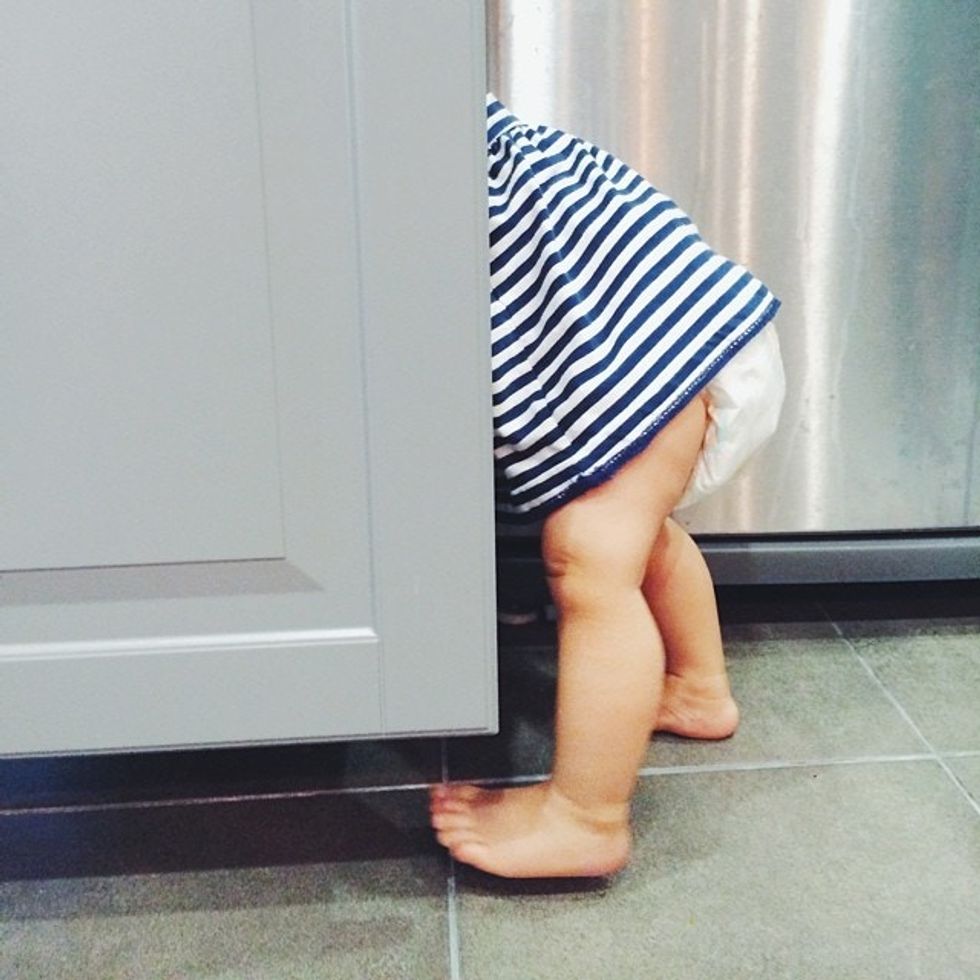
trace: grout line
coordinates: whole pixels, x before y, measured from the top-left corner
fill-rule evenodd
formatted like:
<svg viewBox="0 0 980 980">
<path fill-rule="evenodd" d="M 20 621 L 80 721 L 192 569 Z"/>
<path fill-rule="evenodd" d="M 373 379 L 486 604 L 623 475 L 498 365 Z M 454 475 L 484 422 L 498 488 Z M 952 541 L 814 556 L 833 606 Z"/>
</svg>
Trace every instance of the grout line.
<svg viewBox="0 0 980 980">
<path fill-rule="evenodd" d="M 901 703 L 888 688 L 854 644 L 845 634 L 837 622 L 832 619 L 822 603 L 818 601 L 817 606 L 832 625 L 839 638 L 845 643 L 870 677 L 927 749 L 931 758 L 939 765 L 971 807 L 980 817 L 980 803 L 972 795 L 914 721 Z"/>
<path fill-rule="evenodd" d="M 454 859 L 447 850 L 448 867 L 447 886 L 447 936 L 450 980 L 461 980 L 460 953 L 456 877 L 456 867 Z M 441 762 L 441 776 L 443 784 L 448 784 L 449 780 L 448 751 L 448 741 L 445 737 L 440 740 Z"/>
<path fill-rule="evenodd" d="M 551 773 L 529 774 L 501 777 L 473 778 L 468 777 L 458 780 L 451 780 L 447 782 L 451 785 L 503 786 L 514 786 L 545 781 L 551 778 Z"/>
<path fill-rule="evenodd" d="M 447 919 L 449 968 L 450 980 L 463 980 L 460 965 L 460 947 L 457 902 L 457 895 L 454 858 L 448 856 L 450 872 L 447 881 Z"/>
<path fill-rule="evenodd" d="M 776 760 L 751 763 L 724 763 L 666 767 L 647 767 L 640 770 L 639 776 L 658 776 L 761 771 L 799 769 L 818 767 L 826 767 L 925 761 L 933 761 L 934 755 L 924 754 L 910 754 L 841 758 L 816 758 L 805 760 Z"/>
<path fill-rule="evenodd" d="M 906 754 L 833 758 L 815 758 L 803 760 L 782 760 L 665 766 L 661 767 L 654 766 L 641 768 L 638 773 L 640 777 L 764 771 L 786 769 L 927 761 L 934 761 L 935 757 L 932 753 Z M 484 786 L 511 786 L 538 783 L 551 779 L 549 772 L 516 776 L 463 779 L 455 782 Z M 979 751 L 975 753 L 964 753 L 980 755 Z"/>
<path fill-rule="evenodd" d="M 141 800 L 103 803 L 16 807 L 0 808 L 0 817 L 24 815 L 42 815 L 172 807 L 193 805 L 292 800 L 363 793 L 367 794 L 402 791 L 426 790 L 433 784 L 426 783 L 326 788 L 309 790 L 184 797 L 155 800 Z"/>
</svg>

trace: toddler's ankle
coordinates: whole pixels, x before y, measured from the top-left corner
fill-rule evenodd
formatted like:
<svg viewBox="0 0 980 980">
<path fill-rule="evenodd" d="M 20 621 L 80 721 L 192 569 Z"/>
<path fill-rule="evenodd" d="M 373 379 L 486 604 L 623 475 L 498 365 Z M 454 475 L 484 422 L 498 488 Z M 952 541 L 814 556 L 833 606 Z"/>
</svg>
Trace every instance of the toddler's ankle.
<svg viewBox="0 0 980 980">
<path fill-rule="evenodd" d="M 727 738 L 735 732 L 740 720 L 740 712 L 732 694 L 727 673 L 705 676 L 675 675 L 667 673 L 658 718 L 653 730 L 667 732 L 689 738 L 714 740 Z"/>
<path fill-rule="evenodd" d="M 696 671 L 688 671 L 675 673 L 668 670 L 665 675 L 665 683 L 676 688 L 681 688 L 692 696 L 711 698 L 731 696 L 731 689 L 727 671 L 707 674 Z"/>
<path fill-rule="evenodd" d="M 630 802 L 614 803 L 595 802 L 576 799 L 575 794 L 564 790 L 552 780 L 548 784 L 548 798 L 547 803 L 563 816 L 574 820 L 600 833 L 618 831 L 629 825 L 630 815 Z"/>
</svg>

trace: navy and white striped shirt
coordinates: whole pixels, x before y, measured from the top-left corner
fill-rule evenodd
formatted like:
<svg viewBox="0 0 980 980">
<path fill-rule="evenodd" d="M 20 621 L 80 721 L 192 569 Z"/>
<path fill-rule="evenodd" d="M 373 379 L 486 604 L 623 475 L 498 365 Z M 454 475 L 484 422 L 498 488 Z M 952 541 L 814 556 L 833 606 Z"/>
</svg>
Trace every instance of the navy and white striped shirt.
<svg viewBox="0 0 980 980">
<path fill-rule="evenodd" d="M 487 98 L 489 210 L 490 222 L 492 382 L 499 511 L 504 518 L 535 520 L 603 481 L 647 446 L 654 436 L 777 311 L 780 302 L 746 269 L 710 250 L 685 212 L 620 160 L 582 139 L 549 127 L 524 125 L 491 95 Z"/>
</svg>

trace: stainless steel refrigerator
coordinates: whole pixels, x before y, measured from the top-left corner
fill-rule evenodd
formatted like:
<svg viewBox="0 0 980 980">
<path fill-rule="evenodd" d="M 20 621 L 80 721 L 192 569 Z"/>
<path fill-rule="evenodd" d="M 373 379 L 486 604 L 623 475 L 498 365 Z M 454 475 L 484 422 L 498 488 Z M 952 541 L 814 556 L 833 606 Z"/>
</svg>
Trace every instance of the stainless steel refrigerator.
<svg viewBox="0 0 980 980">
<path fill-rule="evenodd" d="M 784 301 L 777 323 L 787 370 L 788 394 L 778 434 L 735 482 L 682 517 L 701 542 L 718 582 L 980 577 L 980 0 L 488 0 L 489 86 L 522 118 L 566 128 L 613 151 L 683 205 L 712 246 L 751 267 Z"/>
</svg>

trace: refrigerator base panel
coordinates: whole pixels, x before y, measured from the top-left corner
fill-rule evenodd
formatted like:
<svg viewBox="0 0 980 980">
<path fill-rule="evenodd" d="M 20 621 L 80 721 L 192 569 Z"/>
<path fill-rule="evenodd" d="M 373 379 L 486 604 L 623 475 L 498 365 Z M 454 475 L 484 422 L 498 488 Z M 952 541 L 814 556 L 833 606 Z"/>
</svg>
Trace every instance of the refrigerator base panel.
<svg viewBox="0 0 980 980">
<path fill-rule="evenodd" d="M 785 535 L 773 536 L 695 535 L 717 586 L 961 580 L 980 579 L 980 529 L 950 531 L 875 533 L 860 535 Z M 512 527 L 498 529 L 497 550 L 499 589 L 505 596 L 509 586 L 530 572 L 544 588 L 544 573 L 540 558 L 539 525 L 517 529 Z"/>
<path fill-rule="evenodd" d="M 749 539 L 700 537 L 699 543 L 716 584 L 770 584 L 980 579 L 980 531 L 962 533 L 919 533 L 890 537 L 880 534 L 864 537 L 782 537 Z"/>
</svg>

